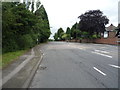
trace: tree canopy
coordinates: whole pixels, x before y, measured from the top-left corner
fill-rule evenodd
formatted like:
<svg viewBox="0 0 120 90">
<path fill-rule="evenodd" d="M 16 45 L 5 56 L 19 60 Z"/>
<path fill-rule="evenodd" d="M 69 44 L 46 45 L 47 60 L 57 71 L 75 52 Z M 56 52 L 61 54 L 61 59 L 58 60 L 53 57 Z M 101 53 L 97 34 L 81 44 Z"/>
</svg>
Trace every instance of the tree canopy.
<svg viewBox="0 0 120 90">
<path fill-rule="evenodd" d="M 56 41 L 61 40 L 63 40 L 63 37 L 61 37 L 65 34 L 63 29 L 61 28 L 60 28 L 56 31 L 58 32 L 54 34 L 54 38 Z"/>
<path fill-rule="evenodd" d="M 54 38 L 56 40 L 60 39 L 61 40 L 79 39 L 89 39 L 87 38 L 92 39 L 99 38 L 101 36 L 101 32 L 102 34 L 105 30 L 105 25 L 108 24 L 109 20 L 106 16 L 104 16 L 102 11 L 98 10 L 90 10 L 86 12 L 78 17 L 80 19 L 79 23 L 75 22 L 77 23 L 73 24 L 71 28 L 67 27 L 66 32 L 65 34 L 63 30 L 61 29 L 63 28 L 58 29 L 57 33 L 55 33 Z"/>
<path fill-rule="evenodd" d="M 32 11 L 31 11 L 28 9 L 27 4 L 16 2 L 3 2 L 2 5 L 2 39 L 3 53 L 6 52 L 14 51 L 22 49 L 30 48 L 34 46 L 38 43 L 45 42 L 49 37 L 51 33 L 50 31 L 49 22 L 46 11 L 45 10 L 42 4 L 39 9 L 38 7 L 34 14 L 32 9 Z"/>
<path fill-rule="evenodd" d="M 79 24 L 79 28 L 80 30 L 88 32 L 90 35 L 97 34 L 97 36 L 100 32 L 101 33 L 105 31 L 105 25 L 108 24 L 109 20 L 106 16 L 103 16 L 103 12 L 99 10 L 92 10 L 88 11 L 83 14 L 79 16 L 80 20 Z"/>
</svg>

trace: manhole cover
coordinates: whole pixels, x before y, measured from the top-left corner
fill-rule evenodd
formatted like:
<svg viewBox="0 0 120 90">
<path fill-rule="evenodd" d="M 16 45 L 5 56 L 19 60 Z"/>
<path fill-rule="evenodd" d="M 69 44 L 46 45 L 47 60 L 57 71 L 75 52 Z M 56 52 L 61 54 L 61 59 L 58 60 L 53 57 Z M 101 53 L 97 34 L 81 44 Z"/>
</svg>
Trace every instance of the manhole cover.
<svg viewBox="0 0 120 90">
<path fill-rule="evenodd" d="M 47 67 L 44 66 L 40 66 L 40 70 L 45 70 Z"/>
</svg>

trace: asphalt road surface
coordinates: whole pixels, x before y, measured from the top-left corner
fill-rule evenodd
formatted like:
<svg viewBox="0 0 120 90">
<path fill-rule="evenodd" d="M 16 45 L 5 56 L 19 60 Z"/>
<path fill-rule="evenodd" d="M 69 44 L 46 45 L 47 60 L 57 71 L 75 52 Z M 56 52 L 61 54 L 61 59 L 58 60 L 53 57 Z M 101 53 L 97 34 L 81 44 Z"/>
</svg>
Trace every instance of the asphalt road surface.
<svg viewBox="0 0 120 90">
<path fill-rule="evenodd" d="M 39 67 L 31 83 L 30 88 L 118 88 L 118 80 L 119 76 L 118 75 L 118 71 L 120 68 L 120 67 L 118 64 L 118 47 L 113 45 L 97 44 L 84 44 L 78 43 L 60 42 L 51 42 L 45 45 L 41 48 L 40 49 L 43 53 L 43 58 L 42 62 Z"/>
</svg>

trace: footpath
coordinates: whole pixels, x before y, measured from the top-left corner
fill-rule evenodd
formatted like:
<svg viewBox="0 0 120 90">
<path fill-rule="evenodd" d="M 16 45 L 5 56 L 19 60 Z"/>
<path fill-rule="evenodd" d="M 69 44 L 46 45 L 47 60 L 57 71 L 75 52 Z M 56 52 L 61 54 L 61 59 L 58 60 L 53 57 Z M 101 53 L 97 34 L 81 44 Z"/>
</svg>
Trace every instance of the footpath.
<svg viewBox="0 0 120 90">
<path fill-rule="evenodd" d="M 0 88 L 4 89 L 7 88 L 28 88 L 32 79 L 33 78 L 38 67 L 42 60 L 43 55 L 40 49 L 40 47 L 42 46 L 38 45 L 37 46 L 33 48 L 25 54 L 19 57 L 18 60 L 17 60 L 10 65 L 6 68 L 2 70 L 2 86 L 1 84 Z"/>
</svg>

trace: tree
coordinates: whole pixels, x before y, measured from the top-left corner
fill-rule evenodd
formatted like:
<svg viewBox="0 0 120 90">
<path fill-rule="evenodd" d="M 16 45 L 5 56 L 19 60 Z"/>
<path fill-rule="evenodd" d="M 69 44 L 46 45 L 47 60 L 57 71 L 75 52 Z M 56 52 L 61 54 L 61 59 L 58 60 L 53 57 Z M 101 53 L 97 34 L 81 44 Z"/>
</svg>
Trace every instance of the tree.
<svg viewBox="0 0 120 90">
<path fill-rule="evenodd" d="M 78 17 L 80 18 L 79 25 L 79 29 L 83 31 L 87 32 L 91 35 L 95 35 L 93 34 L 99 35 L 99 34 L 104 32 L 105 30 L 105 25 L 108 24 L 109 21 L 107 17 L 105 15 L 104 17 L 102 11 L 98 10 L 91 10 L 89 11 L 88 11 Z"/>
<path fill-rule="evenodd" d="M 64 33 L 62 36 L 62 40 L 67 40 L 68 38 L 68 34 Z"/>
<path fill-rule="evenodd" d="M 80 31 L 78 29 L 78 23 L 77 22 L 72 26 L 71 31 L 71 38 L 72 36 L 74 40 L 75 39 L 78 37 L 79 37 L 80 32 L 79 34 Z"/>
<path fill-rule="evenodd" d="M 53 36 L 55 41 L 58 41 L 58 35 L 59 34 L 55 33 L 54 36 Z"/>
<path fill-rule="evenodd" d="M 61 41 L 62 39 L 62 35 L 64 34 L 64 30 L 61 28 L 59 28 L 57 32 L 58 37 Z"/>
<path fill-rule="evenodd" d="M 71 34 L 71 31 L 69 27 L 67 27 L 66 34 Z"/>
<path fill-rule="evenodd" d="M 66 32 L 67 36 L 66 34 L 66 39 L 70 40 L 71 38 L 71 31 L 69 27 L 68 26 Z"/>
<path fill-rule="evenodd" d="M 38 40 L 39 38 L 39 42 L 43 42 L 47 41 L 47 40 L 49 37 L 51 33 L 50 30 L 49 22 L 47 14 L 43 5 L 41 5 L 41 6 L 37 11 L 36 9 L 35 15 L 37 16 L 38 20 L 38 22 L 35 28 L 35 30 L 37 30 L 39 35 Z"/>
<path fill-rule="evenodd" d="M 34 13 L 29 10 L 28 9 L 25 3 L 13 2 L 3 2 L 2 5 L 2 37 L 2 46 L 3 53 L 8 52 L 19 50 L 23 49 L 30 48 L 37 44 L 37 39 L 39 39 L 39 43 L 47 41 L 51 33 L 50 31 L 49 22 L 46 11 L 45 10 L 43 6 L 43 5 Z"/>
</svg>

